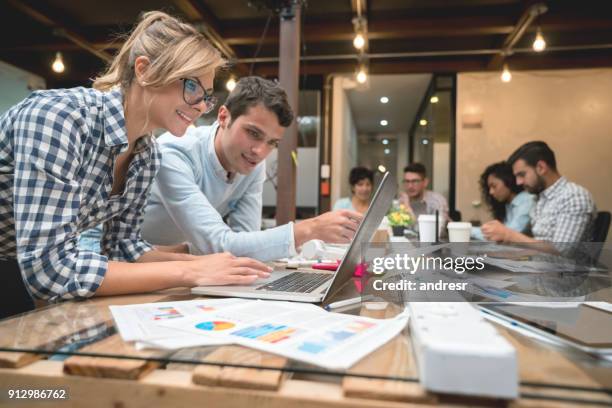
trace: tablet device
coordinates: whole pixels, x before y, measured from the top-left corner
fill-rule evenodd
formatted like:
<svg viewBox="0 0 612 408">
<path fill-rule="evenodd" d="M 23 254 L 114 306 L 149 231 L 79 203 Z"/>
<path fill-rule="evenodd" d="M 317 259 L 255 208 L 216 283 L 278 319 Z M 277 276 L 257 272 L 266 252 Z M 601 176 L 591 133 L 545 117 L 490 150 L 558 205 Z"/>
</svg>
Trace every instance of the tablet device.
<svg viewBox="0 0 612 408">
<path fill-rule="evenodd" d="M 549 338 L 591 354 L 612 354 L 612 312 L 584 304 L 573 307 L 561 307 L 553 305 L 537 306 L 517 303 L 513 304 L 480 304 L 479 307 L 484 311 L 518 326 L 531 330 L 545 337 Z"/>
</svg>

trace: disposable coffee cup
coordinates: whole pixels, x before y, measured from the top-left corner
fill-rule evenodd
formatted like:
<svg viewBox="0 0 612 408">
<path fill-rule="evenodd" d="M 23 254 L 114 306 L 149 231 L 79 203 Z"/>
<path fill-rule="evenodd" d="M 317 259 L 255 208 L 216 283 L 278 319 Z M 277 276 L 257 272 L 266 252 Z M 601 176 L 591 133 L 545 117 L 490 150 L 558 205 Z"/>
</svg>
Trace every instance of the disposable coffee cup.
<svg viewBox="0 0 612 408">
<path fill-rule="evenodd" d="M 436 219 L 435 215 L 426 214 L 422 214 L 418 216 L 419 230 L 419 238 L 420 242 L 435 242 L 435 235 Z"/>
<path fill-rule="evenodd" d="M 472 225 L 470 222 L 449 222 L 447 226 L 448 232 L 449 242 L 470 242 L 470 236 Z"/>
</svg>

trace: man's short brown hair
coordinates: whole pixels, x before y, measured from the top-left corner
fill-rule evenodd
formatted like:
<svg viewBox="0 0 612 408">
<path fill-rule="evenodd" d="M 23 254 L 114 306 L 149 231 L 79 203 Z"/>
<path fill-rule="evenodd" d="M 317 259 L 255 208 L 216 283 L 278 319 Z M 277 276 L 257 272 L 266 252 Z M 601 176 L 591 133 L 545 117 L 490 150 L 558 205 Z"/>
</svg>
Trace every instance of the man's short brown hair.
<svg viewBox="0 0 612 408">
<path fill-rule="evenodd" d="M 281 126 L 286 128 L 290 126 L 294 118 L 294 113 L 288 102 L 286 93 L 283 88 L 274 82 L 260 77 L 251 76 L 241 78 L 237 83 L 235 88 L 228 96 L 224 104 L 230 113 L 233 122 L 240 116 L 246 114 L 249 108 L 262 104 L 277 116 L 278 121 Z"/>
</svg>

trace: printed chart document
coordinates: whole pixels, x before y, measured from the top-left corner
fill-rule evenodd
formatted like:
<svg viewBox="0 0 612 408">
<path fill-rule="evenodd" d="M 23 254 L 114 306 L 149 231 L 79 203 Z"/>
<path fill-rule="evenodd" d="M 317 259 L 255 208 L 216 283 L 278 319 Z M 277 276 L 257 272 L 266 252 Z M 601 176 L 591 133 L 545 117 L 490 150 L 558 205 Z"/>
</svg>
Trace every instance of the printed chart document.
<svg viewBox="0 0 612 408">
<path fill-rule="evenodd" d="M 260 300 L 222 309 L 205 315 L 195 314 L 179 320 L 167 319 L 159 323 L 174 332 L 178 338 L 177 332 L 184 332 L 207 339 L 212 337 L 226 342 L 245 346 L 332 369 L 347 369 L 362 358 L 387 342 L 400 332 L 407 325 L 408 315 L 401 314 L 392 319 L 376 319 L 358 316 L 327 312 L 315 305 L 286 302 Z"/>
<path fill-rule="evenodd" d="M 186 301 L 168 302 L 114 306 L 109 306 L 119 332 L 124 341 L 137 341 L 146 342 L 177 337 L 176 331 L 165 327 L 159 324 L 166 321 L 181 320 L 191 316 L 204 316 L 229 307 L 256 301 L 234 298 L 226 299 L 203 299 Z M 182 344 L 179 340 L 173 343 Z M 177 347 L 189 347 L 180 345 Z M 165 344 L 162 340 L 161 344 Z"/>
</svg>

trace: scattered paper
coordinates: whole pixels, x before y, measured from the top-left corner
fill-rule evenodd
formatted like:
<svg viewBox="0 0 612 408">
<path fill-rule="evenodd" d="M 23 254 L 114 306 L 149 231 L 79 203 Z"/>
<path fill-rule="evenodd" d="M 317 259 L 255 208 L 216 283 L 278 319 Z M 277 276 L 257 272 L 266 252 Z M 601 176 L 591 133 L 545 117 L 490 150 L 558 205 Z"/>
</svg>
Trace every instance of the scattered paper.
<svg viewBox="0 0 612 408">
<path fill-rule="evenodd" d="M 177 336 L 176 332 L 160 325 L 161 322 L 183 319 L 188 316 L 203 315 L 229 307 L 255 301 L 233 298 L 226 299 L 203 299 L 187 301 L 165 302 L 117 306 L 109 306 L 119 332 L 124 341 L 146 341 Z"/>
<path fill-rule="evenodd" d="M 314 305 L 275 301 L 260 301 L 224 309 L 206 316 L 191 316 L 181 320 L 167 320 L 160 323 L 167 328 L 205 337 L 210 337 L 272 353 L 308 363 L 332 369 L 347 369 L 362 358 L 387 342 L 401 331 L 407 325 L 408 317 L 402 314 L 392 319 L 385 320 L 328 312 Z"/>
</svg>

